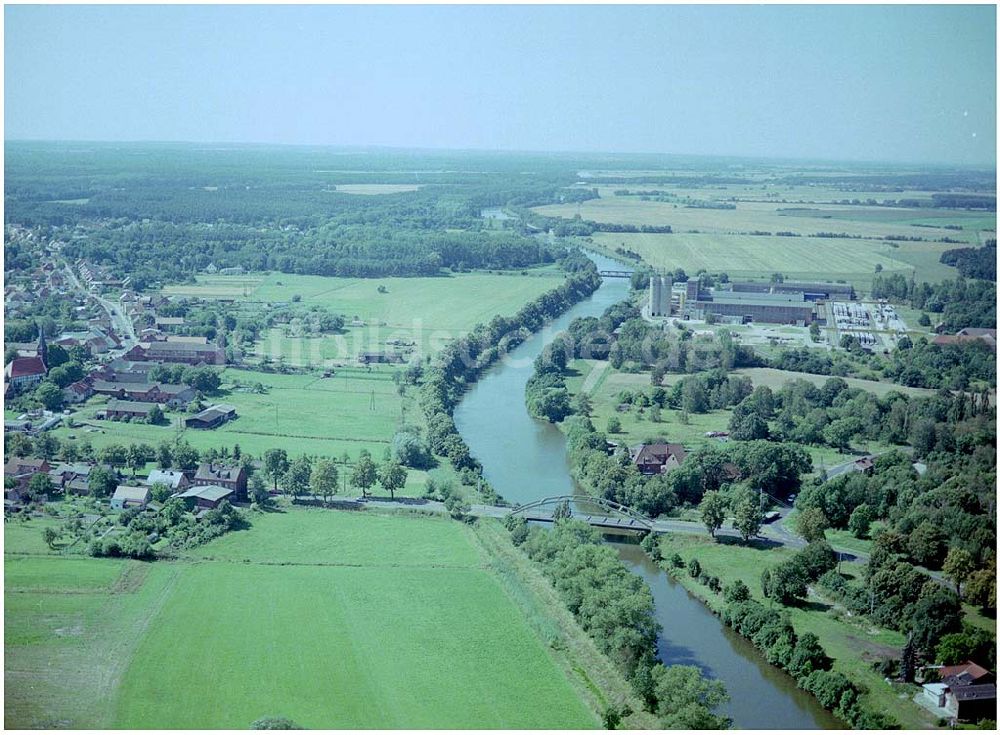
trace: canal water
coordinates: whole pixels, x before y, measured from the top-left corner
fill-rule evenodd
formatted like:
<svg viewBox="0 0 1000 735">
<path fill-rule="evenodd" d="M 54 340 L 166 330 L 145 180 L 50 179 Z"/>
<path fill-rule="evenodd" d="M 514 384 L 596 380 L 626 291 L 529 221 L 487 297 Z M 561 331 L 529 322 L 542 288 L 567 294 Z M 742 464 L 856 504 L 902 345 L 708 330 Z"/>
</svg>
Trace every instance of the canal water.
<svg viewBox="0 0 1000 735">
<path fill-rule="evenodd" d="M 454 418 L 457 428 L 484 469 L 485 478 L 510 503 L 523 503 L 550 495 L 570 494 L 576 491 L 570 473 L 565 437 L 554 425 L 532 418 L 525 408 L 524 387 L 533 370 L 533 360 L 550 341 L 576 317 L 599 316 L 609 306 L 627 297 L 630 283 L 625 279 L 606 279 L 598 291 L 513 350 L 510 354 L 480 377 L 455 410 Z M 652 591 L 662 632 L 658 642 L 658 656 L 663 663 L 696 665 L 707 674 L 724 682 L 731 700 L 719 710 L 732 718 L 735 727 L 746 729 L 815 729 L 844 727 L 811 697 L 797 688 L 790 676 L 768 664 L 752 645 L 730 630 L 704 606 L 653 564 L 635 543 L 613 542 L 612 546 L 629 569 L 645 579 Z M 622 270 L 621 264 L 596 254 L 589 254 L 601 270 Z"/>
</svg>

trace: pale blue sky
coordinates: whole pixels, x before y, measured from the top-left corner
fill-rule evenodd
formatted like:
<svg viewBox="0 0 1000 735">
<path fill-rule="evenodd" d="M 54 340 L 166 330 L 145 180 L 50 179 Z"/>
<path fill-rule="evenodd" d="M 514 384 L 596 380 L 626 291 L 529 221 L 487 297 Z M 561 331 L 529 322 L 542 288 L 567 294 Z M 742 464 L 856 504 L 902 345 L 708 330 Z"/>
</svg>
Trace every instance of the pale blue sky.
<svg viewBox="0 0 1000 735">
<path fill-rule="evenodd" d="M 993 6 L 670 7 L 576 6 L 520 7 L 16 6 L 5 7 L 5 138 L 10 139 L 209 141 L 573 151 L 648 152 L 929 162 L 996 163 L 996 12 Z"/>
</svg>

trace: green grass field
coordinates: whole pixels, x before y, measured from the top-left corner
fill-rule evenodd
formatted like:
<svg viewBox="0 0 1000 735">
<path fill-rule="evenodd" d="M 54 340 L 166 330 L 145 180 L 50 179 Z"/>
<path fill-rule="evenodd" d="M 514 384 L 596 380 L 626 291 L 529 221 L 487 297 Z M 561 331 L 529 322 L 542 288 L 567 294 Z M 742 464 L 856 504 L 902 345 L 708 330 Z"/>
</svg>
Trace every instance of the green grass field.
<svg viewBox="0 0 1000 735">
<path fill-rule="evenodd" d="M 499 582 L 468 527 L 445 519 L 292 509 L 253 517 L 253 529 L 221 538 L 172 563 L 144 563 L 71 557 L 17 557 L 6 554 L 5 636 L 6 728 L 244 728 L 261 716 L 286 716 L 309 728 L 594 728 L 598 722 Z"/>
<path fill-rule="evenodd" d="M 103 406 L 103 398 L 93 398 L 74 414 L 74 421 L 87 423 L 89 427 L 61 428 L 54 433 L 62 438 L 69 435 L 89 439 L 95 447 L 117 442 L 145 442 L 153 444 L 180 436 L 199 449 L 239 444 L 242 449 L 258 456 L 271 447 L 283 448 L 293 455 L 308 453 L 337 458 L 346 451 L 353 459 L 364 448 L 379 458 L 403 418 L 404 399 L 399 395 L 387 369 L 375 369 L 370 373 L 350 369 L 327 379 L 315 374 L 284 375 L 227 368 L 222 374 L 223 392 L 209 400 L 229 403 L 237 407 L 237 418 L 213 430 L 185 429 L 182 424 L 185 414 L 179 410 L 166 412 L 170 425 L 151 426 L 146 424 L 99 420 L 92 417 Z M 268 392 L 261 394 L 233 389 L 233 380 L 245 386 L 261 382 Z M 410 419 L 419 422 L 419 413 L 413 408 Z"/>
<path fill-rule="evenodd" d="M 645 225 L 670 225 L 676 233 L 695 230 L 717 234 L 756 231 L 793 231 L 804 237 L 823 230 L 872 238 L 901 235 L 932 239 L 944 237 L 980 244 L 979 231 L 996 228 L 996 218 L 984 213 L 952 210 L 918 210 L 901 208 L 831 205 L 834 200 L 855 197 L 840 191 L 823 191 L 801 186 L 797 191 L 753 191 L 730 189 L 671 189 L 638 185 L 629 188 L 653 188 L 664 189 L 682 198 L 713 201 L 727 201 L 733 197 L 755 197 L 759 201 L 736 201 L 736 209 L 705 209 L 684 207 L 683 201 L 671 202 L 644 201 L 634 196 L 615 196 L 612 190 L 624 187 L 600 187 L 601 198 L 581 202 L 538 207 L 534 210 L 543 215 L 571 218 L 578 214 L 584 219 L 607 223 Z M 960 225 L 962 230 L 945 230 L 942 225 Z M 927 198 L 926 192 L 911 198 Z M 920 223 L 934 227 L 917 227 Z"/>
<path fill-rule="evenodd" d="M 808 632 L 816 634 L 828 654 L 835 659 L 834 670 L 842 672 L 852 681 L 867 688 L 866 702 L 869 707 L 892 714 L 905 729 L 921 729 L 934 726 L 934 717 L 910 700 L 917 690 L 916 686 L 888 684 L 872 667 L 872 663 L 888 655 L 897 656 L 905 642 L 904 636 L 897 632 L 872 626 L 868 621 L 846 615 L 846 611 L 830 601 L 812 594 L 803 606 L 787 608 L 792 624 L 799 635 Z M 724 587 L 738 579 L 746 583 L 755 599 L 763 600 L 760 584 L 760 571 L 787 558 L 794 552 L 788 548 L 760 549 L 715 542 L 708 537 L 678 534 L 661 535 L 661 548 L 666 558 L 677 552 L 686 561 L 696 557 L 708 574 L 719 577 Z M 724 604 L 722 599 L 685 573 L 676 576 L 679 582 L 717 612 Z M 844 573 L 861 574 L 861 566 L 857 564 L 844 564 Z"/>
<path fill-rule="evenodd" d="M 760 237 L 745 235 L 713 234 L 656 234 L 594 233 L 593 242 L 608 252 L 622 246 L 639 254 L 645 262 L 656 268 L 673 270 L 679 267 L 691 274 L 703 269 L 712 272 L 727 272 L 731 278 L 768 278 L 772 273 L 781 272 L 789 279 L 842 280 L 850 281 L 863 290 L 869 288 L 876 264 L 881 264 L 885 273 L 899 272 L 908 276 L 915 266 L 900 255 L 904 248 L 894 249 L 876 241 L 801 237 L 797 238 Z"/>
<path fill-rule="evenodd" d="M 716 186 L 694 189 L 636 184 L 628 189 L 661 189 L 681 199 L 666 202 L 644 201 L 636 196 L 616 196 L 613 192 L 623 186 L 600 186 L 600 199 L 535 208 L 540 214 L 618 224 L 672 226 L 673 235 L 594 233 L 593 242 L 608 253 L 622 246 L 640 254 L 644 261 L 656 268 L 673 269 L 680 267 L 691 274 L 703 268 L 741 278 L 765 278 L 778 271 L 791 278 L 849 280 L 862 290 L 869 289 L 876 264 L 881 264 L 886 273 L 898 272 L 931 282 L 957 277 L 957 269 L 939 263 L 942 251 L 961 246 L 933 241 L 945 237 L 978 246 L 995 235 L 996 217 L 988 213 L 933 209 L 919 210 L 900 208 L 832 205 L 843 198 L 869 198 L 863 193 L 813 187 L 750 185 Z M 682 198 L 726 202 L 735 197 L 736 210 L 687 208 Z M 772 232 L 791 231 L 802 236 L 795 238 L 742 235 L 754 231 Z M 843 233 L 867 239 L 833 239 L 808 237 L 817 232 Z M 889 243 L 880 239 L 889 236 L 922 237 L 925 241 Z M 898 198 L 928 199 L 926 192 L 898 193 Z M 880 193 L 871 193 L 876 199 L 886 198 Z"/>
<path fill-rule="evenodd" d="M 498 315 L 513 315 L 526 303 L 562 283 L 562 275 L 549 269 L 538 269 L 522 274 L 500 274 L 472 273 L 430 278 L 384 278 L 370 279 L 331 277 L 277 273 L 247 276 L 199 276 L 197 284 L 168 286 L 163 293 L 211 298 L 235 298 L 239 301 L 291 303 L 293 296 L 299 296 L 303 305 L 321 305 L 346 316 L 349 322 L 355 317 L 368 322 L 385 322 L 388 327 L 461 332 Z M 386 288 L 385 294 L 378 291 L 379 285 Z"/>
</svg>

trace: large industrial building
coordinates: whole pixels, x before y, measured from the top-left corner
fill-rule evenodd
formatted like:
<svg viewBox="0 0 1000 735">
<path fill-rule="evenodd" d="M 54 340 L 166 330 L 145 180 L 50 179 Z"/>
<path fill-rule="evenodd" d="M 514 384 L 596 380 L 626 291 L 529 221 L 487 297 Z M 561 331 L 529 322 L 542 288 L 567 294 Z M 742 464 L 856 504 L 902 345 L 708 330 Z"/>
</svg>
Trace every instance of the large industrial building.
<svg viewBox="0 0 1000 735">
<path fill-rule="evenodd" d="M 814 282 L 786 281 L 777 283 L 744 281 L 730 283 L 730 290 L 736 293 L 781 294 L 796 294 L 801 293 L 806 301 L 835 300 L 852 300 L 855 296 L 853 286 L 848 283 Z"/>
<path fill-rule="evenodd" d="M 741 323 L 761 322 L 766 323 L 808 326 L 816 317 L 814 303 L 805 300 L 803 293 L 750 293 L 715 290 L 708 294 L 702 294 L 695 302 L 687 302 L 685 317 L 690 313 L 690 318 L 703 319 L 709 314 L 729 320 L 737 320 Z"/>
<path fill-rule="evenodd" d="M 807 326 L 818 319 L 816 301 L 853 299 L 855 294 L 851 284 L 815 282 L 737 282 L 703 289 L 700 277 L 694 277 L 674 288 L 668 278 L 654 276 L 650 278 L 649 295 L 649 316 L 654 317 L 680 316 L 685 319 L 706 319 L 710 314 L 721 321 L 744 323 L 753 322 Z"/>
</svg>

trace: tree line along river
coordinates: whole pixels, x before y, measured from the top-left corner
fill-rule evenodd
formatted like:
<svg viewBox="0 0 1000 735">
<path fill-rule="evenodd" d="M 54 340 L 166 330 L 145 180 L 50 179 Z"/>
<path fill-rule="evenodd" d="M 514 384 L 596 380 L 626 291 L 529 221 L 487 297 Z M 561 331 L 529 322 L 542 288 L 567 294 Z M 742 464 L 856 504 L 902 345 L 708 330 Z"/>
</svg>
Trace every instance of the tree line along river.
<svg viewBox="0 0 1000 735">
<path fill-rule="evenodd" d="M 608 278 L 594 294 L 531 337 L 480 377 L 453 413 L 457 428 L 482 466 L 486 478 L 508 502 L 523 503 L 553 495 L 575 492 L 564 435 L 553 425 L 529 416 L 524 399 L 525 384 L 533 371 L 533 361 L 543 348 L 576 317 L 600 316 L 607 307 L 629 297 L 629 280 Z M 656 617 L 663 629 L 658 641 L 658 657 L 663 663 L 697 665 L 705 674 L 725 682 L 731 700 L 720 708 L 740 729 L 839 729 L 845 726 L 819 705 L 814 698 L 797 688 L 793 678 L 767 663 L 750 643 L 728 628 L 703 605 L 655 565 L 635 543 L 608 540 L 630 570 L 644 578 L 653 592 Z M 624 266 L 598 254 L 587 253 L 601 270 L 622 270 Z"/>
</svg>

